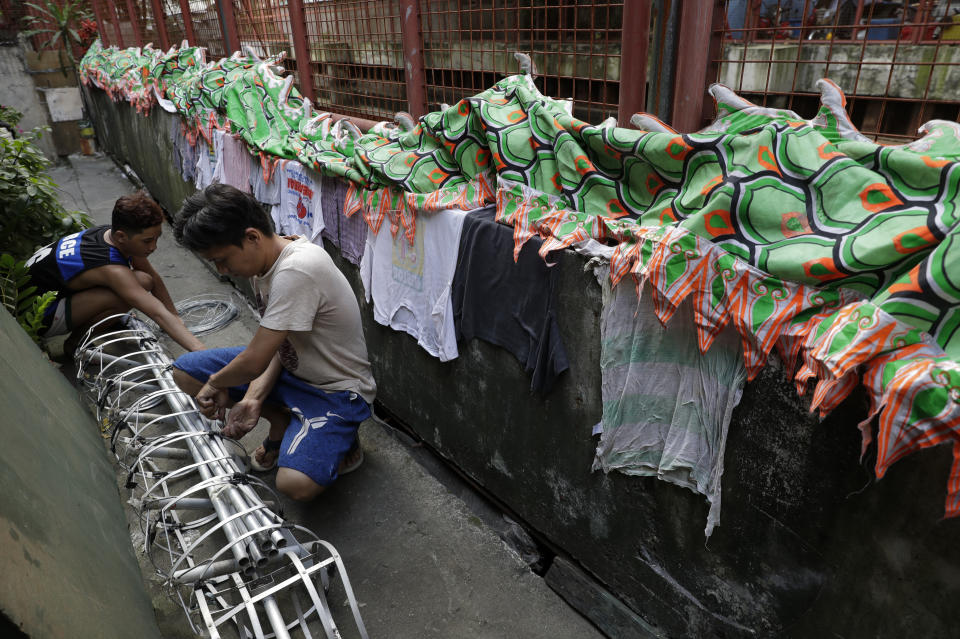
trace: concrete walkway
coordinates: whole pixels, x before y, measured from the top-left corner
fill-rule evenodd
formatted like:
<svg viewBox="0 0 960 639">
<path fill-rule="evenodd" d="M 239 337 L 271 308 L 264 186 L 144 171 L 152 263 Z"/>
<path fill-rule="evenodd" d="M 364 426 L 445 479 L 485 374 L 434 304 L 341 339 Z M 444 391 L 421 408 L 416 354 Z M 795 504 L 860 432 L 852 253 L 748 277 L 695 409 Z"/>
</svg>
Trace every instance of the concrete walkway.
<svg viewBox="0 0 960 639">
<path fill-rule="evenodd" d="M 459 639 L 514 638 L 586 639 L 603 636 L 553 592 L 495 532 L 506 527 L 501 518 L 434 461 L 429 454 L 384 425 L 369 419 L 359 431 L 366 461 L 358 471 L 339 480 L 321 499 L 311 504 L 284 503 L 286 515 L 334 545 L 343 557 L 370 637 Z M 109 158 L 72 156 L 68 165 L 53 169 L 50 174 L 63 191 L 60 199 L 66 207 L 85 210 L 99 223 L 109 223 L 114 199 L 135 189 Z M 233 286 L 218 279 L 196 256 L 175 244 L 168 226 L 151 261 L 163 277 L 175 301 L 194 295 L 232 292 Z M 162 631 L 166 637 L 193 637 L 182 611 L 148 578 Z M 240 318 L 221 331 L 202 337 L 208 347 L 247 344 L 258 324 L 254 315 L 245 307 Z M 345 638 L 356 637 L 346 600 L 330 599 Z M 266 434 L 262 424 L 242 441 L 251 452 Z M 171 356 L 182 351 L 168 340 Z M 144 575 L 150 577 L 150 566 L 144 565 Z"/>
</svg>

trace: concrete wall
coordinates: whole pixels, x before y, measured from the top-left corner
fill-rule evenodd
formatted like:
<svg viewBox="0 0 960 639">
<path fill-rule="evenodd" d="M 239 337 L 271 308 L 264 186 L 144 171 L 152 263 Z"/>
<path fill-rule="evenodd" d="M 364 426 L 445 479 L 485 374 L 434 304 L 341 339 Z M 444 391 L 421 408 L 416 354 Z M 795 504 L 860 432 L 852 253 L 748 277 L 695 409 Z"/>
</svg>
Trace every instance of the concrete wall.
<svg viewBox="0 0 960 639">
<path fill-rule="evenodd" d="M 589 432 L 600 416 L 599 336 L 600 290 L 579 256 L 568 252 L 559 258 L 558 319 L 572 366 L 546 398 L 530 394 L 528 377 L 510 353 L 480 341 L 460 344 L 460 358 L 444 364 L 426 354 L 411 337 L 376 324 L 362 297 L 358 271 L 327 245 L 360 298 L 365 331 L 379 389 L 379 402 L 519 517 L 553 548 L 583 568 L 651 624 L 658 635 L 675 637 L 836 636 L 952 636 L 960 617 L 952 600 L 960 581 L 959 520 L 942 521 L 944 492 L 951 451 L 931 449 L 897 463 L 880 483 L 871 483 L 870 463 L 860 464 L 858 423 L 866 411 L 863 396 L 854 396 L 822 423 L 811 416 L 775 364 L 748 386 L 733 418 L 726 453 L 721 524 L 707 543 L 702 535 L 708 507 L 703 497 L 657 480 L 589 472 L 596 442 Z M 169 160 L 168 115 L 156 109 L 144 119 L 125 103 L 113 104 L 101 91 L 91 91 L 101 144 L 135 169 L 156 197 L 172 212 L 193 189 L 176 176 Z M 643 636 L 644 628 L 636 626 L 613 636 Z"/>
<path fill-rule="evenodd" d="M 820 93 L 815 84 L 818 79 L 828 77 L 847 93 L 860 95 L 954 101 L 958 99 L 957 88 L 960 84 L 960 45 L 919 44 L 802 42 L 740 44 L 735 41 L 726 41 L 719 82 L 744 92 L 759 91 Z M 897 63 L 891 72 L 892 60 Z"/>
<path fill-rule="evenodd" d="M 80 401 L 76 391 L 42 354 L 7 311 L 0 309 L 0 398 L 3 444 L 0 448 L 0 560 L 0 611 L 27 636 L 38 638 L 98 637 L 103 638 L 160 637 L 149 598 L 144 589 L 139 568 L 133 553 L 114 474 L 98 426 Z"/>
<path fill-rule="evenodd" d="M 49 126 L 50 122 L 46 107 L 25 64 L 23 51 L 19 46 L 11 44 L 0 44 L 0 82 L 4 88 L 0 100 L 3 105 L 12 107 L 24 114 L 18 126 L 21 130 L 28 130 L 40 126 Z M 48 158 L 56 158 L 56 150 L 52 136 L 45 133 L 36 144 Z"/>
<path fill-rule="evenodd" d="M 24 131 L 39 126 L 48 126 L 52 130 L 43 134 L 37 145 L 46 156 L 54 161 L 59 156 L 80 152 L 81 148 L 78 123 L 82 115 L 82 106 L 76 77 L 72 70 L 64 74 L 59 56 L 55 51 L 36 52 L 27 45 L 0 42 L 0 84 L 3 88 L 0 98 L 0 104 L 13 107 L 25 115 L 18 126 Z"/>
<path fill-rule="evenodd" d="M 56 51 L 46 50 L 38 52 L 28 47 L 24 49 L 24 59 L 37 91 L 41 95 L 51 128 L 51 135 L 57 155 L 68 155 L 81 152 L 78 121 L 82 119 L 83 107 L 79 90 L 79 83 L 73 71 L 64 72 L 59 55 Z M 70 63 L 64 58 L 65 63 Z"/>
</svg>

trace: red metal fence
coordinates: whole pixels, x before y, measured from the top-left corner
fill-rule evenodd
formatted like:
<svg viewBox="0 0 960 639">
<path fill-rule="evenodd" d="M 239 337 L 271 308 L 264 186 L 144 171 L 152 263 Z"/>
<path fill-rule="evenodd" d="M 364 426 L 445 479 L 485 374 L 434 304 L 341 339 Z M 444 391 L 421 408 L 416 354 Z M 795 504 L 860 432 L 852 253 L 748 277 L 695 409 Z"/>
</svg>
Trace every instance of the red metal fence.
<svg viewBox="0 0 960 639">
<path fill-rule="evenodd" d="M 930 119 L 960 120 L 960 1 L 936 0 L 877 2 L 862 0 L 838 0 L 834 2 L 816 2 L 812 0 L 766 0 L 759 2 L 730 0 L 722 4 L 724 19 L 713 32 L 721 44 L 711 62 L 717 70 L 716 79 L 758 104 L 792 109 L 807 117 L 816 111 L 820 97 L 814 83 L 821 77 L 829 77 L 846 92 L 851 118 L 864 134 L 881 141 L 898 142 L 915 137 L 917 127 Z"/>
<path fill-rule="evenodd" d="M 348 0 L 335 2 L 305 4 L 303 8 L 306 40 L 303 55 L 308 55 L 311 61 L 308 73 L 309 82 L 301 82 L 313 90 L 312 96 L 320 108 L 347 115 L 378 120 L 389 119 L 398 111 L 408 110 L 400 19 L 402 3 L 398 0 Z"/>
<path fill-rule="evenodd" d="M 297 73 L 300 89 L 323 109 L 362 118 L 386 120 L 402 109 L 417 115 L 488 88 L 501 77 L 518 72 L 517 51 L 529 54 L 538 75 L 537 84 L 548 95 L 572 97 L 576 116 L 591 122 L 619 114 L 624 125 L 631 113 L 644 109 L 646 56 L 651 4 L 644 0 L 481 0 L 467 3 L 451 0 L 215 0 L 94 0 L 103 40 L 107 45 L 135 46 L 152 40 L 158 47 L 184 40 L 208 48 L 211 59 L 247 47 L 262 56 L 287 51 L 287 68 Z M 626 42 L 629 56 L 620 53 Z M 153 17 L 162 14 L 160 24 Z"/>
<path fill-rule="evenodd" d="M 793 109 L 808 118 L 818 110 L 817 78 L 830 77 L 845 91 L 854 123 L 875 139 L 897 141 L 913 136 L 918 125 L 933 118 L 960 120 L 960 0 L 879 1 L 861 0 L 435 0 L 92 0 L 105 43 L 132 46 L 151 40 L 164 47 L 182 40 L 208 48 L 211 60 L 247 46 L 262 56 L 287 51 L 287 68 L 298 75 L 300 89 L 322 109 L 365 119 L 388 119 L 400 109 L 418 115 L 486 89 L 498 79 L 520 69 L 513 52 L 528 53 L 534 64 L 539 88 L 547 95 L 572 98 L 576 116 L 593 123 L 613 115 L 625 126 L 633 112 L 647 110 L 647 74 L 650 59 L 651 104 L 673 95 L 663 116 L 682 132 L 697 129 L 714 115 L 705 88 L 717 80 L 759 104 Z M 664 46 L 667 31 L 675 40 L 674 54 Z"/>
<path fill-rule="evenodd" d="M 573 98 L 579 117 L 592 123 L 617 114 L 618 109 L 624 3 L 618 0 L 579 2 L 520 0 L 516 2 L 464 3 L 454 0 L 434 0 L 421 3 L 421 28 L 428 107 L 435 108 L 441 103 L 455 103 L 464 96 L 484 90 L 504 76 L 518 72 L 518 64 L 513 52 L 523 52 L 530 55 L 538 76 L 538 85 L 546 95 Z"/>
</svg>

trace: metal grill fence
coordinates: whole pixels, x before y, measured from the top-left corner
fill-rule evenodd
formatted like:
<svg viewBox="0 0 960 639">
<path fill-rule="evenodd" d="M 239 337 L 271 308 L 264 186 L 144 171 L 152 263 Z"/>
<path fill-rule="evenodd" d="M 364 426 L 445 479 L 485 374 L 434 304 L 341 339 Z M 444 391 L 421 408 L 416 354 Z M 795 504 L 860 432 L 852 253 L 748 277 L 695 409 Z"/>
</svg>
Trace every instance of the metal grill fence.
<svg viewBox="0 0 960 639">
<path fill-rule="evenodd" d="M 232 0 L 232 7 L 236 22 L 241 47 L 248 47 L 262 57 L 268 57 L 285 51 L 290 52 L 293 44 L 286 0 Z"/>
<path fill-rule="evenodd" d="M 898 143 L 914 137 L 918 126 L 931 119 L 960 120 L 960 0 L 932 0 L 884 2 L 861 0 L 837 0 L 829 3 L 812 0 L 765 0 L 758 2 L 731 0 L 723 3 L 724 20 L 713 35 L 720 40 L 719 56 L 711 60 L 718 69 L 716 79 L 757 104 L 793 109 L 802 115 L 815 112 L 820 98 L 815 83 L 820 77 L 830 77 L 846 94 L 852 120 L 865 135 L 882 142 Z"/>
<path fill-rule="evenodd" d="M 863 0 L 414 0 L 93 0 L 104 42 L 128 47 L 151 40 L 162 45 L 187 41 L 207 48 L 212 60 L 247 46 L 263 56 L 287 51 L 287 68 L 297 73 L 301 91 L 322 109 L 357 118 L 382 120 L 403 109 L 416 116 L 484 90 L 502 77 L 520 70 L 513 52 L 527 53 L 534 63 L 539 88 L 547 95 L 573 98 L 575 116 L 594 123 L 613 115 L 625 127 L 632 112 L 652 111 L 682 131 L 696 130 L 713 116 L 713 106 L 704 89 L 717 80 L 761 105 L 789 108 L 810 118 L 820 102 L 815 80 L 829 76 L 845 91 L 853 121 L 865 134 L 882 141 L 899 142 L 914 135 L 917 126 L 930 119 L 960 120 L 960 0 L 879 1 Z M 162 12 L 162 27 L 153 18 Z"/>
<path fill-rule="evenodd" d="M 408 110 L 400 18 L 402 3 L 398 0 L 349 0 L 340 2 L 312 3 L 304 5 L 308 52 L 311 60 L 309 78 L 317 104 L 322 108 L 347 115 L 380 120 L 392 118 L 396 112 Z"/>
<path fill-rule="evenodd" d="M 168 47 L 172 45 L 180 45 L 183 40 L 190 40 L 187 35 L 185 27 L 185 22 L 182 16 L 183 10 L 176 0 L 159 0 L 159 10 L 163 17 L 163 22 L 166 32 L 167 42 L 163 44 Z"/>
<path fill-rule="evenodd" d="M 432 0 L 421 3 L 421 25 L 428 106 L 435 109 L 441 103 L 454 103 L 463 97 L 487 89 L 501 77 L 517 72 L 518 64 L 513 52 L 528 53 L 538 74 L 538 86 L 545 94 L 573 98 L 577 116 L 588 121 L 598 121 L 617 114 L 621 59 L 621 45 L 624 2 L 620 1 L 569 2 L 562 0 L 519 0 L 515 2 L 463 3 L 456 0 Z"/>
</svg>

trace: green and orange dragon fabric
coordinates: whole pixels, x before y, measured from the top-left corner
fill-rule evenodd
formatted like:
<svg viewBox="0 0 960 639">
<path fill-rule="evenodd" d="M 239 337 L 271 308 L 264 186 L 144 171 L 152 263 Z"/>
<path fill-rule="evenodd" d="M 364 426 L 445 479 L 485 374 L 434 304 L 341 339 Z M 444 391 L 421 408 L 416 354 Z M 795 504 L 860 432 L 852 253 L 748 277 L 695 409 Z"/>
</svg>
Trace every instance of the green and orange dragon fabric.
<svg viewBox="0 0 960 639">
<path fill-rule="evenodd" d="M 682 300 L 692 295 L 700 350 L 705 353 L 722 327 L 733 325 L 741 337 L 749 378 L 756 376 L 775 348 L 801 394 L 816 379 L 811 408 L 828 414 L 862 382 L 871 400 L 870 416 L 860 425 L 864 448 L 877 437 L 877 477 L 902 456 L 929 446 L 951 443 L 954 457 L 947 490 L 946 516 L 960 515 L 960 242 L 960 124 L 940 120 L 925 124 L 920 139 L 901 146 L 885 146 L 866 139 L 849 123 L 840 89 L 823 79 L 821 111 L 808 121 L 790 111 L 754 106 L 718 84 L 711 88 L 720 115 L 707 129 L 681 134 L 646 115 L 638 118 L 648 131 L 589 124 L 571 116 L 570 102 L 543 96 L 528 75 L 513 76 L 442 111 L 431 112 L 406 131 L 383 125 L 364 135 L 345 135 L 326 113 L 318 113 L 275 68 L 276 63 L 238 55 L 208 64 L 199 48 L 105 50 L 96 42 L 82 61 L 81 78 L 144 111 L 156 100 L 206 137 L 215 126 L 241 135 L 267 166 L 271 157 L 288 158 L 352 182 L 344 212 L 363 215 L 374 231 L 385 221 L 412 239 L 418 214 L 453 207 L 470 209 L 495 201 L 499 220 L 513 227 L 516 251 L 531 237 L 543 236 L 542 255 L 591 240 L 612 246 L 611 276 L 615 284 L 627 276 L 652 284 L 656 314 L 667 323 Z"/>
</svg>

